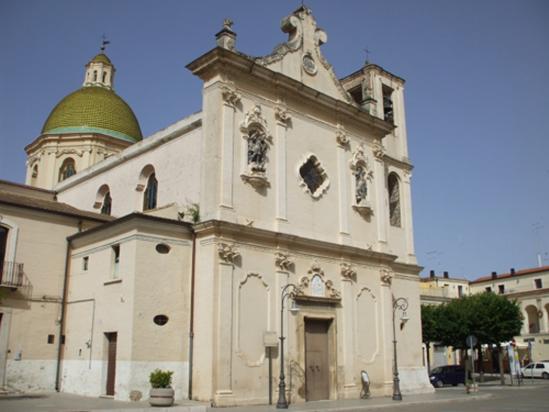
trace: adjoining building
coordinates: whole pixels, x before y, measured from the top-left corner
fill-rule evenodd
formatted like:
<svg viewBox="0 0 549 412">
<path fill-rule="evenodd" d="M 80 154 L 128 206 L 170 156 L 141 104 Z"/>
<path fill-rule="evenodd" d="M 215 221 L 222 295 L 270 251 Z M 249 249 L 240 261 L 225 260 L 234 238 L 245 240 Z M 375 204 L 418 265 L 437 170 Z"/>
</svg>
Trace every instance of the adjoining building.
<svg viewBox="0 0 549 412">
<path fill-rule="evenodd" d="M 520 336 L 515 337 L 515 343 L 520 349 L 522 363 L 529 360 L 538 361 L 549 359 L 549 266 L 519 270 L 511 269 L 508 273 L 498 274 L 494 272 L 470 282 L 471 293 L 491 292 L 500 294 L 511 300 L 517 301 L 520 306 L 523 317 L 523 326 Z"/>
<path fill-rule="evenodd" d="M 494 271 L 489 275 L 480 277 L 472 281 L 462 278 L 454 278 L 449 276 L 448 272 L 444 272 L 442 276 L 437 276 L 434 271 L 430 271 L 429 277 L 421 278 L 421 305 L 429 305 L 447 303 L 453 299 L 472 294 L 490 292 L 502 295 L 509 299 L 517 302 L 520 306 L 523 318 L 523 326 L 520 335 L 515 337 L 512 343 L 519 353 L 519 360 L 523 365 L 530 361 L 541 361 L 549 358 L 549 266 L 519 270 L 511 269 L 508 273 L 498 274 Z M 450 348 L 435 343 L 430 353 L 431 367 L 459 363 L 459 355 Z M 499 368 L 496 355 L 492 355 L 488 348 L 484 348 L 484 370 L 489 371 Z M 505 361 L 506 371 L 508 371 L 508 365 Z M 507 345 L 510 342 L 501 342 Z"/>
<path fill-rule="evenodd" d="M 103 51 L 87 65 L 83 88 L 63 99 L 48 118 L 39 138 L 26 148 L 28 156 L 27 184 L 49 190 L 21 188 L 49 197 L 49 203 L 72 209 L 78 216 L 64 232 L 50 213 L 34 217 L 51 226 L 23 225 L 14 220 L 19 210 L 1 209 L 6 254 L 23 263 L 30 292 L 15 304 L 11 290 L 0 306 L 1 314 L 11 313 L 11 322 L 0 324 L 1 349 L 6 350 L 5 383 L 25 390 L 52 389 L 94 396 L 107 395 L 124 400 L 148 396 L 148 373 L 157 368 L 173 370 L 177 397 L 209 401 L 218 406 L 267 403 L 269 382 L 276 388 L 280 357 L 276 338 L 284 332 L 288 398 L 293 402 L 360 397 L 362 369 L 368 371 L 374 396 L 393 392 L 393 339 L 397 339 L 401 390 L 407 394 L 433 391 L 421 361 L 420 270 L 414 253 L 410 182 L 412 167 L 408 157 L 404 101 L 404 80 L 372 63 L 339 80 L 320 50 L 328 38 L 305 6 L 283 19 L 281 27 L 289 38 L 266 57 L 252 57 L 236 50 L 236 34 L 227 20 L 216 38 L 217 45 L 186 67 L 204 82 L 202 110 L 144 139 L 132 110 L 112 91 L 114 66 Z M 300 311 L 281 311 L 281 288 L 293 283 L 291 300 Z M 407 299 L 407 313 L 396 312 L 396 321 L 403 324 L 393 335 L 394 298 Z M 35 244 L 36 254 L 19 255 L 35 237 L 47 238 L 48 247 Z M 41 296 L 50 296 L 55 309 L 43 314 Z M 56 261 L 47 281 L 40 269 L 48 267 L 50 258 Z M 269 377 L 269 353 L 273 358 L 273 375 Z M 53 290 L 42 292 L 44 282 Z"/>
</svg>

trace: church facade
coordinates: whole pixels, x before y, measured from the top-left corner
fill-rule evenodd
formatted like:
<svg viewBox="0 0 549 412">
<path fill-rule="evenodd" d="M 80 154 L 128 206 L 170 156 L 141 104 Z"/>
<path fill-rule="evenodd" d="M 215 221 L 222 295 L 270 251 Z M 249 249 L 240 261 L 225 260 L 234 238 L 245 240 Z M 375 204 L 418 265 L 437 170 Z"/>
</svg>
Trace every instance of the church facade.
<svg viewBox="0 0 549 412">
<path fill-rule="evenodd" d="M 267 403 L 269 380 L 277 388 L 280 357 L 278 338 L 283 332 L 287 397 L 293 402 L 323 399 L 358 398 L 361 391 L 361 370 L 369 374 L 373 395 L 391 394 L 393 381 L 393 339 L 398 341 L 398 370 L 403 393 L 432 392 L 422 360 L 419 273 L 414 251 L 410 183 L 412 166 L 408 158 L 404 103 L 404 80 L 371 63 L 339 80 L 320 50 L 328 35 L 318 28 L 309 8 L 301 7 L 281 22 L 288 39 L 268 56 L 252 57 L 238 51 L 230 20 L 216 36 L 217 46 L 186 66 L 204 82 L 202 110 L 144 139 L 133 111 L 112 91 L 114 67 L 103 52 L 88 63 L 83 88 L 67 97 L 52 111 L 39 138 L 28 146 L 27 184 L 56 195 L 48 200 L 86 214 L 92 224 L 59 235 L 66 258 L 63 270 L 56 269 L 55 309 L 42 320 L 51 323 L 57 350 L 48 352 L 49 368 L 42 378 L 38 355 L 31 354 L 24 368 L 25 351 L 18 360 L 16 347 L 32 337 L 22 332 L 15 338 L 8 336 L 21 312 L 34 310 L 13 303 L 38 296 L 35 290 L 20 288 L 3 300 L 0 310 L 12 319 L 0 324 L 0 350 L 7 350 L 4 366 L 5 383 L 25 387 L 25 374 L 34 376 L 32 386 L 94 396 L 109 395 L 122 400 L 148 397 L 148 373 L 157 368 L 173 370 L 176 397 L 210 401 L 217 406 Z M 393 304 L 399 297 L 407 300 L 405 314 Z M 31 285 L 39 276 L 24 272 Z M 290 293 L 285 301 L 280 292 L 285 286 Z M 7 243 L 15 230 L 5 229 Z M 0 213 L 7 217 L 12 211 L 2 208 Z M 25 189 L 31 198 L 38 189 Z"/>
</svg>

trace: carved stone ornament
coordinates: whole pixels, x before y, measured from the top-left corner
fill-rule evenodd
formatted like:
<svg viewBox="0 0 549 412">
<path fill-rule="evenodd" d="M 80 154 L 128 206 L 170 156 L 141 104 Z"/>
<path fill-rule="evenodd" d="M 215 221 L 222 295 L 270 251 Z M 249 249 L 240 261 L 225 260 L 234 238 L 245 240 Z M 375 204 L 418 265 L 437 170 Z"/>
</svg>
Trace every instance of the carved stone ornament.
<svg viewBox="0 0 549 412">
<path fill-rule="evenodd" d="M 370 203 L 367 198 L 368 192 L 368 185 L 373 179 L 373 173 L 369 166 L 369 164 L 364 152 L 364 146 L 360 145 L 356 149 L 353 154 L 350 164 L 354 180 L 354 187 L 355 191 L 354 196 L 354 202 L 353 209 L 366 218 L 369 219 L 373 213 L 373 210 Z"/>
<path fill-rule="evenodd" d="M 240 124 L 240 130 L 244 133 L 248 133 L 251 128 L 259 126 L 266 132 L 268 129 L 268 125 L 266 120 L 263 115 L 261 106 L 256 104 L 253 108 L 246 113 L 244 121 Z"/>
<path fill-rule="evenodd" d="M 318 71 L 316 63 L 310 52 L 307 52 L 303 57 L 302 62 L 303 68 L 306 73 L 312 76 L 316 75 Z"/>
<path fill-rule="evenodd" d="M 237 108 L 240 103 L 241 99 L 241 95 L 238 93 L 236 91 L 232 86 L 225 84 L 221 86 L 221 90 L 223 101 L 228 105 L 234 108 Z"/>
<path fill-rule="evenodd" d="M 78 156 L 81 157 L 83 156 L 83 150 L 69 149 L 62 149 L 64 150 L 57 151 L 55 155 L 56 157 L 57 158 L 58 158 L 64 155 L 69 155 L 73 154 Z"/>
<path fill-rule="evenodd" d="M 348 147 L 350 140 L 344 128 L 341 124 L 338 124 L 337 126 L 336 137 L 337 144 L 343 147 Z"/>
<path fill-rule="evenodd" d="M 341 266 L 341 275 L 345 280 L 356 281 L 357 273 L 353 266 L 351 264 L 347 263 L 341 263 L 340 268 Z"/>
<path fill-rule="evenodd" d="M 375 141 L 374 145 L 373 143 L 372 151 L 374 156 L 376 160 L 382 160 L 385 154 L 385 151 L 382 144 L 378 141 Z"/>
<path fill-rule="evenodd" d="M 261 106 L 256 105 L 247 113 L 245 119 L 242 123 L 240 129 L 244 133 L 244 137 L 247 141 L 247 162 L 245 171 L 241 175 L 242 179 L 257 188 L 265 187 L 269 185 L 266 173 L 267 152 L 269 148 L 269 144 L 271 140 L 271 136 L 267 134 L 267 123 L 262 114 Z"/>
<path fill-rule="evenodd" d="M 297 172 L 297 176 L 299 180 L 299 183 L 302 187 L 305 193 L 309 193 L 314 199 L 319 199 L 328 190 L 330 183 L 328 176 L 325 170 L 322 166 L 316 155 L 309 153 L 302 160 L 298 165 Z"/>
<path fill-rule="evenodd" d="M 227 263 L 234 264 L 236 260 L 240 257 L 240 254 L 236 247 L 232 245 L 225 243 L 219 243 L 218 246 L 218 254 L 221 259 L 225 262 Z"/>
<path fill-rule="evenodd" d="M 388 269 L 381 269 L 380 272 L 380 279 L 383 287 L 384 286 L 390 286 L 392 283 L 393 276 L 393 272 Z"/>
<path fill-rule="evenodd" d="M 282 105 L 278 105 L 276 106 L 275 107 L 275 119 L 286 126 L 288 125 L 291 120 L 291 116 L 286 107 Z"/>
<path fill-rule="evenodd" d="M 324 272 L 318 263 L 315 260 L 308 272 L 308 276 L 301 277 L 296 292 L 296 296 L 309 296 L 325 298 L 340 299 L 341 295 L 339 291 L 335 289 L 332 281 L 325 279 Z"/>
<path fill-rule="evenodd" d="M 285 43 L 290 50 L 297 50 L 301 47 L 303 38 L 303 33 L 302 24 L 299 18 L 294 15 L 290 15 L 285 18 L 281 21 L 281 30 L 289 35 L 287 42 Z"/>
<path fill-rule="evenodd" d="M 293 264 L 293 263 L 290 258 L 290 255 L 286 253 L 278 252 L 276 253 L 275 254 L 275 265 L 282 271 L 288 271 Z"/>
</svg>

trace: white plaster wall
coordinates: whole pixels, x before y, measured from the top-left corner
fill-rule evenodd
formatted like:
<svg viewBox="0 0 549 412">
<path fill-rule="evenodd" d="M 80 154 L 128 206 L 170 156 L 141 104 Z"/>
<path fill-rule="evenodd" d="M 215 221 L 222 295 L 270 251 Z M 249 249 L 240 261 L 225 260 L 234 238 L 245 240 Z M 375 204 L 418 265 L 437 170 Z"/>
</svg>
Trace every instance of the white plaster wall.
<svg viewBox="0 0 549 412">
<path fill-rule="evenodd" d="M 190 258 L 190 243 L 181 227 L 163 226 L 155 222 L 110 229 L 107 233 L 93 235 L 88 239 L 78 240 L 72 255 L 66 323 L 66 340 L 63 359 L 63 390 L 67 392 L 96 396 L 106 392 L 107 344 L 105 332 L 117 332 L 117 342 L 115 388 L 115 399 L 128 400 L 131 390 L 140 390 L 144 398 L 148 397 L 149 373 L 156 368 L 166 368 L 174 371 L 174 387 L 179 398 L 187 397 L 188 373 L 188 321 Z M 115 243 L 120 246 L 120 262 L 118 278 L 112 279 L 112 247 Z M 168 315 L 169 322 L 161 327 L 153 323 L 154 316 L 160 314 Z M 167 244 L 170 248 L 169 254 L 159 254 L 155 248 L 158 243 Z M 82 261 L 83 257 L 88 257 L 88 270 L 83 270 Z M 78 379 L 81 374 L 85 379 Z"/>
<path fill-rule="evenodd" d="M 7 362 L 7 367 L 6 382 L 9 387 L 22 391 L 28 392 L 43 391 L 51 391 L 55 390 L 55 384 L 56 368 L 57 362 L 53 359 L 27 359 L 17 360 L 9 359 Z"/>
<path fill-rule="evenodd" d="M 199 120 L 199 115 L 193 115 L 142 141 L 131 146 L 122 152 L 63 182 L 57 186 L 59 201 L 67 203 L 84 210 L 99 211 L 93 208 L 98 190 L 104 183 L 109 186 L 112 199 L 112 216 L 121 216 L 136 211 L 142 211 L 143 191 L 137 191 L 136 187 L 140 182 L 139 177 L 144 167 L 150 164 L 154 167 L 158 184 L 157 206 L 161 206 L 175 202 L 183 206 L 199 201 L 201 145 L 201 129 L 197 128 L 173 138 L 167 137 L 195 121 Z M 141 150 L 142 152 L 136 156 L 132 157 Z M 77 181 L 76 186 L 70 186 Z M 95 175 L 100 170 L 99 174 Z"/>
<path fill-rule="evenodd" d="M 186 399 L 188 384 L 188 362 L 144 361 L 118 361 L 116 366 L 115 399 L 126 401 L 130 400 L 130 392 L 135 391 L 140 391 L 143 399 L 148 399 L 150 387 L 149 378 L 150 373 L 158 368 L 173 371 L 172 382 L 176 399 Z M 62 391 L 87 396 L 99 396 L 104 394 L 104 376 L 107 365 L 105 361 L 95 360 L 90 363 L 86 360 L 65 360 L 63 364 L 63 380 Z"/>
</svg>

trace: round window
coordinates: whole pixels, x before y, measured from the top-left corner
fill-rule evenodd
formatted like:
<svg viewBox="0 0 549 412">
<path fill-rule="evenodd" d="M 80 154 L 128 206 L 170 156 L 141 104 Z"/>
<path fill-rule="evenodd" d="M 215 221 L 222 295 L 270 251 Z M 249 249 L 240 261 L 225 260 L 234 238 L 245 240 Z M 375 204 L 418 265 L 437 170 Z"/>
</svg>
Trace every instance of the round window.
<svg viewBox="0 0 549 412">
<path fill-rule="evenodd" d="M 154 323 L 160 326 L 161 326 L 165 325 L 168 321 L 168 317 L 165 315 L 156 315 L 153 319 Z"/>
<path fill-rule="evenodd" d="M 156 245 L 156 251 L 161 254 L 166 254 L 170 252 L 170 246 L 164 243 L 160 243 Z"/>
</svg>

